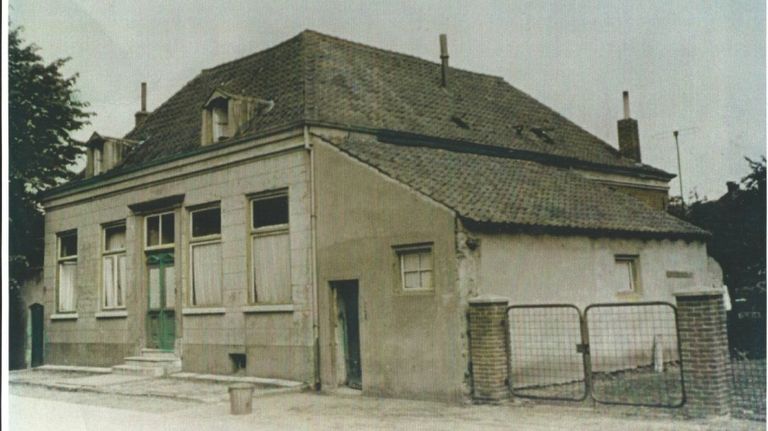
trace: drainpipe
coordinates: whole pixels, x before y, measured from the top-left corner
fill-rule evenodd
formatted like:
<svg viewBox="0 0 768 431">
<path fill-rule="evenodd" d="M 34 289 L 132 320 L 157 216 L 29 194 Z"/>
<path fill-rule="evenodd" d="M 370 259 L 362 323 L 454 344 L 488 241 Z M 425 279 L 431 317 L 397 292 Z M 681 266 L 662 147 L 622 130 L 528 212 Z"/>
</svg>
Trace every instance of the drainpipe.
<svg viewBox="0 0 768 431">
<path fill-rule="evenodd" d="M 303 134 L 304 138 L 304 146 L 309 154 L 310 198 L 311 237 L 312 269 L 312 291 L 313 335 L 314 369 L 314 389 L 319 391 L 321 387 L 320 370 L 319 321 L 319 298 L 317 268 L 317 244 L 316 203 L 315 170 L 315 152 L 310 142 L 309 133 L 309 127 L 305 125 Z"/>
</svg>

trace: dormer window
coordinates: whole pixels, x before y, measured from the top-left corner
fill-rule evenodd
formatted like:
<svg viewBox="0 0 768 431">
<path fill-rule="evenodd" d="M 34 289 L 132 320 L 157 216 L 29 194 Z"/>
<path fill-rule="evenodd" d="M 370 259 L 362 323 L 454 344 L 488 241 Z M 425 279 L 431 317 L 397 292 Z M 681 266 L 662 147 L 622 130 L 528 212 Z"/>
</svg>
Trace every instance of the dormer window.
<svg viewBox="0 0 768 431">
<path fill-rule="evenodd" d="M 93 175 L 99 175 L 102 171 L 102 153 L 101 148 L 97 147 L 93 147 Z"/>
<path fill-rule="evenodd" d="M 225 139 L 229 137 L 229 125 L 228 100 L 222 98 L 218 98 L 211 104 L 212 126 L 212 141 L 217 142 Z"/>
<path fill-rule="evenodd" d="M 208 145 L 220 142 L 237 135 L 248 123 L 255 116 L 266 114 L 274 107 L 274 101 L 266 100 L 228 92 L 221 88 L 213 90 L 202 107 L 201 145 Z"/>
</svg>

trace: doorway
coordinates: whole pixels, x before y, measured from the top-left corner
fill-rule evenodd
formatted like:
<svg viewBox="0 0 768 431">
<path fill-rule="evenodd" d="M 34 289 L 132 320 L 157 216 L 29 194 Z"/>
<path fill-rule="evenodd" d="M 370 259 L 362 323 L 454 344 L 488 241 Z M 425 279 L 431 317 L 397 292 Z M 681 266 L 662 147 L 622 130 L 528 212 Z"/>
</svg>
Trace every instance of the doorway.
<svg viewBox="0 0 768 431">
<path fill-rule="evenodd" d="M 44 361 L 44 306 L 38 303 L 30 305 L 30 320 L 31 350 L 30 367 L 37 367 L 43 365 Z"/>
<path fill-rule="evenodd" d="M 362 374 L 360 348 L 359 315 L 358 286 L 357 280 L 331 282 L 331 286 L 335 299 L 336 316 L 337 360 L 338 369 L 343 367 L 339 376 L 344 376 L 344 384 L 355 389 L 362 389 Z M 338 359 L 344 358 L 342 362 Z"/>
<path fill-rule="evenodd" d="M 174 253 L 166 252 L 154 253 L 147 255 L 148 281 L 147 339 L 147 347 L 162 350 L 173 351 L 175 340 L 175 315 L 174 311 L 175 299 L 175 280 Z"/>
</svg>

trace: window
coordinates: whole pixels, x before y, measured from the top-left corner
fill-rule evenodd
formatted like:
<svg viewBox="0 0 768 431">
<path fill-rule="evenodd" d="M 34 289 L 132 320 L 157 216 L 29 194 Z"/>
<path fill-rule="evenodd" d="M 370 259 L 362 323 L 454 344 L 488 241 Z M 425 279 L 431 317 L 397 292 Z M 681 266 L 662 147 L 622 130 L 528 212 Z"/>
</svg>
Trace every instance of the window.
<svg viewBox="0 0 768 431">
<path fill-rule="evenodd" d="M 174 212 L 154 215 L 145 217 L 145 245 L 147 249 L 173 247 L 175 233 L 174 218 Z"/>
<path fill-rule="evenodd" d="M 208 306 L 222 304 L 222 293 L 221 222 L 221 208 L 217 206 L 191 211 L 191 238 L 190 242 L 191 282 L 191 304 L 198 306 Z"/>
<path fill-rule="evenodd" d="M 616 277 L 615 284 L 618 293 L 639 292 L 638 277 L 638 256 L 634 255 L 616 255 L 614 272 Z"/>
<path fill-rule="evenodd" d="M 229 126 L 228 105 L 228 101 L 223 98 L 217 98 L 211 105 L 212 131 L 212 138 L 214 143 L 229 137 Z"/>
<path fill-rule="evenodd" d="M 125 223 L 104 227 L 104 246 L 102 254 L 102 286 L 103 296 L 102 305 L 104 309 L 125 308 L 126 268 L 126 230 Z"/>
<path fill-rule="evenodd" d="M 251 228 L 252 278 L 253 282 L 252 297 L 255 302 L 264 303 L 285 304 L 292 303 L 290 264 L 290 245 L 288 203 L 288 196 L 286 192 L 275 192 L 255 197 L 251 202 Z"/>
<path fill-rule="evenodd" d="M 57 312 L 75 312 L 75 298 L 77 263 L 77 235 L 76 231 L 72 231 L 59 234 L 57 240 L 58 246 L 57 261 L 58 265 L 57 290 Z"/>
<path fill-rule="evenodd" d="M 408 291 L 429 290 L 433 289 L 433 267 L 432 250 L 431 246 L 418 246 L 414 247 L 404 247 L 397 250 L 400 262 L 401 281 L 403 290 Z"/>
<path fill-rule="evenodd" d="M 102 170 L 102 152 L 100 148 L 93 148 L 93 174 L 96 175 L 100 174 Z"/>
</svg>

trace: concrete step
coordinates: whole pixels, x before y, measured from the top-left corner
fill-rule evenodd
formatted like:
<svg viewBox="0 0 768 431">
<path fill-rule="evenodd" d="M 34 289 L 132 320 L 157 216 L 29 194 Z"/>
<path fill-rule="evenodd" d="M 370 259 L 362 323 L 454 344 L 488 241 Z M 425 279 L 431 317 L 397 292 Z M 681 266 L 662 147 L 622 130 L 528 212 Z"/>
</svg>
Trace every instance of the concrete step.
<svg viewBox="0 0 768 431">
<path fill-rule="evenodd" d="M 135 356 L 123 358 L 127 362 L 125 363 L 132 362 L 137 364 L 156 364 L 160 365 L 176 363 L 182 361 L 176 357 L 155 357 Z"/>
<path fill-rule="evenodd" d="M 142 376 L 161 377 L 166 375 L 166 370 L 162 367 L 147 367 L 123 364 L 114 366 L 112 368 L 114 374 L 129 375 Z"/>
<path fill-rule="evenodd" d="M 142 348 L 140 356 L 144 357 L 163 358 L 168 358 L 177 359 L 175 352 L 171 351 L 156 349 Z"/>
</svg>

